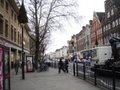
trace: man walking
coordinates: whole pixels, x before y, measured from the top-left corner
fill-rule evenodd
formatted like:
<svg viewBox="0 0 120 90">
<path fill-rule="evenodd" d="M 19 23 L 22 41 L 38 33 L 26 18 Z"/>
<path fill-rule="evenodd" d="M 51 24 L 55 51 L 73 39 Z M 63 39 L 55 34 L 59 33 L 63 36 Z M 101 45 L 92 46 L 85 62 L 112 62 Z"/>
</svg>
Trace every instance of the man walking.
<svg viewBox="0 0 120 90">
<path fill-rule="evenodd" d="M 67 59 L 65 61 L 65 70 L 68 74 L 68 69 L 69 63 Z"/>
<path fill-rule="evenodd" d="M 15 60 L 15 68 L 16 76 L 18 74 L 19 64 L 19 60 Z"/>
<path fill-rule="evenodd" d="M 61 69 L 64 73 L 65 72 L 64 68 L 64 64 L 62 60 L 62 58 L 60 58 L 60 61 L 58 63 L 58 69 L 59 67 L 58 73 L 61 73 Z"/>
</svg>

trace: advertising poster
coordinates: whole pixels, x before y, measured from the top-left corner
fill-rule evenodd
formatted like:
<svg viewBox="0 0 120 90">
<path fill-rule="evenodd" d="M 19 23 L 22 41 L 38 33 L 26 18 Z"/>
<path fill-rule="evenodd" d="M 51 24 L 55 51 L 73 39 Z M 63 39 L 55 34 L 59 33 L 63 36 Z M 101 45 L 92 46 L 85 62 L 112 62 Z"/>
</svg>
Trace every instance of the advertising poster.
<svg viewBox="0 0 120 90">
<path fill-rule="evenodd" d="M 1 47 L 0 49 L 0 90 L 3 90 L 3 61 L 2 63 L 3 55 L 3 51 Z"/>
<path fill-rule="evenodd" d="M 32 56 L 28 56 L 27 55 L 26 60 L 27 72 L 32 72 L 33 70 L 33 57 Z"/>
<path fill-rule="evenodd" d="M 10 76 L 9 73 L 10 75 L 9 70 L 9 53 L 6 49 L 6 51 L 4 51 L 4 69 L 5 81 L 5 90 L 9 90 L 9 80 Z"/>
</svg>

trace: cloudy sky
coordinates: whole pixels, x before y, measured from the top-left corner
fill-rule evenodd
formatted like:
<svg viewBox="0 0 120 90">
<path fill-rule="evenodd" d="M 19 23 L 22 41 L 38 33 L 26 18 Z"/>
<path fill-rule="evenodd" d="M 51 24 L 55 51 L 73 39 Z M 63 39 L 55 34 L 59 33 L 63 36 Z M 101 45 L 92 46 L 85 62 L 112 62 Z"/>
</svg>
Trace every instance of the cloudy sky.
<svg viewBox="0 0 120 90">
<path fill-rule="evenodd" d="M 92 20 L 93 16 L 93 13 L 94 11 L 99 12 L 104 12 L 104 1 L 106 0 L 78 0 L 78 2 L 79 6 L 77 10 L 79 14 L 79 15 L 83 17 L 81 21 L 81 23 L 77 24 L 73 22 L 75 21 L 70 21 L 73 23 L 66 23 L 64 27 L 66 29 L 62 31 L 57 31 L 52 33 L 51 41 L 48 47 L 47 52 L 47 53 L 52 52 L 53 52 L 57 49 L 61 48 L 62 46 L 67 45 L 67 41 L 70 40 L 72 35 L 75 34 L 79 33 L 82 28 L 82 26 L 84 26 L 89 23 L 89 20 Z"/>
<path fill-rule="evenodd" d="M 81 31 L 82 27 L 83 26 L 84 26 L 90 22 L 88 21 L 93 19 L 93 14 L 94 10 L 96 12 L 104 12 L 104 1 L 106 0 L 75 0 L 78 2 L 79 6 L 76 10 L 78 12 L 79 16 L 81 16 L 82 17 L 79 23 L 75 23 L 73 20 L 68 23 L 65 23 L 64 28 L 64 30 L 60 31 L 60 30 L 52 32 L 50 42 L 48 43 L 50 43 L 47 48 L 46 53 L 53 52 L 57 49 L 61 48 L 63 46 L 67 46 L 67 41 L 70 40 L 72 35 L 75 34 L 79 33 Z M 25 3 L 29 1 L 25 0 L 24 0 L 25 2 Z"/>
<path fill-rule="evenodd" d="M 67 46 L 67 41 L 70 40 L 72 35 L 75 34 L 79 33 L 82 28 L 82 26 L 84 26 L 89 23 L 89 20 L 92 20 L 93 16 L 93 12 L 95 11 L 96 12 L 104 12 L 104 1 L 106 0 L 78 0 L 78 2 L 79 6 L 77 10 L 79 14 L 79 15 L 83 17 L 81 21 L 82 22 L 78 24 L 74 23 L 74 21 L 70 21 L 73 23 L 69 23 L 69 25 L 67 22 L 64 28 L 66 29 L 62 31 L 57 31 L 52 33 L 51 41 L 50 44 L 47 49 L 47 53 L 52 52 L 56 51 L 55 50 L 60 48 L 65 45 Z"/>
</svg>

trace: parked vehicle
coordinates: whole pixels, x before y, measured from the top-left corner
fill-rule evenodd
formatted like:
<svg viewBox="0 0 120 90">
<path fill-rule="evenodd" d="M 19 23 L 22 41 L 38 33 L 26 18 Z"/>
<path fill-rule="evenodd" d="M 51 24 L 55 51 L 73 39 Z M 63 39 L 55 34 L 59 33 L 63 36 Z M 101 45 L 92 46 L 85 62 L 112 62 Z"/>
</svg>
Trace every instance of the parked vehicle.
<svg viewBox="0 0 120 90">
<path fill-rule="evenodd" d="M 100 46 L 102 47 L 97 47 L 93 48 L 80 51 L 80 57 L 84 58 L 85 59 L 90 59 L 95 62 L 99 64 L 102 64 L 107 60 L 111 58 L 112 52 L 111 46 Z"/>
<path fill-rule="evenodd" d="M 112 52 L 111 58 L 105 61 L 104 64 L 97 64 L 96 67 L 94 67 L 91 68 L 92 71 L 96 70 L 94 69 L 96 68 L 97 72 L 97 74 L 101 74 L 100 73 L 107 75 L 114 75 L 110 72 L 114 69 L 114 71 L 118 71 L 116 72 L 116 76 L 119 76 L 120 74 L 120 73 L 117 72 L 120 72 L 120 38 L 112 37 L 109 41 L 111 46 Z"/>
</svg>

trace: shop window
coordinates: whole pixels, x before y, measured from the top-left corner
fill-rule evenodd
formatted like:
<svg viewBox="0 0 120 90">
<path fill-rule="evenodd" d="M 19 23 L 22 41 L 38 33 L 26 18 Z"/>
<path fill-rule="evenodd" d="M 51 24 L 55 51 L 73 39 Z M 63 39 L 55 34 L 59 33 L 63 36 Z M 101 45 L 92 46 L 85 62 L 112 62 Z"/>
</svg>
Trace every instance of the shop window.
<svg viewBox="0 0 120 90">
<path fill-rule="evenodd" d="M 11 39 L 13 42 L 13 26 L 11 24 Z"/>
<path fill-rule="evenodd" d="M 0 20 L 0 34 L 3 34 L 3 20 L 1 15 Z"/>
<path fill-rule="evenodd" d="M 9 21 L 5 20 L 5 37 L 8 37 L 8 22 Z"/>
</svg>

